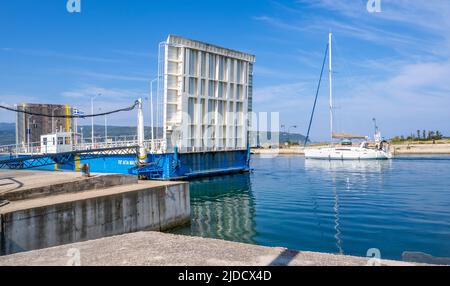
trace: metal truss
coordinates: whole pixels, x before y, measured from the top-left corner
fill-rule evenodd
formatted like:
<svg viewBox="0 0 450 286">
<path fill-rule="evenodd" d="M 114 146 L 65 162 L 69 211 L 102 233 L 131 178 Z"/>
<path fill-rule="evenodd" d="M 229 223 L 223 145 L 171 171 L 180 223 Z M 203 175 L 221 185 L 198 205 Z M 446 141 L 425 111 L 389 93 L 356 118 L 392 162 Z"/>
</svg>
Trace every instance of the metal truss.
<svg viewBox="0 0 450 286">
<path fill-rule="evenodd" d="M 137 154 L 140 146 L 128 146 L 126 147 L 120 147 L 97 149 L 84 150 L 80 150 L 69 152 L 50 154 L 46 154 L 17 158 L 6 160 L 0 160 L 0 169 L 28 169 L 35 168 L 57 164 L 64 164 L 76 161 L 74 157 L 78 156 L 80 160 L 85 160 L 97 158 L 106 157 L 114 155 L 124 155 Z"/>
</svg>

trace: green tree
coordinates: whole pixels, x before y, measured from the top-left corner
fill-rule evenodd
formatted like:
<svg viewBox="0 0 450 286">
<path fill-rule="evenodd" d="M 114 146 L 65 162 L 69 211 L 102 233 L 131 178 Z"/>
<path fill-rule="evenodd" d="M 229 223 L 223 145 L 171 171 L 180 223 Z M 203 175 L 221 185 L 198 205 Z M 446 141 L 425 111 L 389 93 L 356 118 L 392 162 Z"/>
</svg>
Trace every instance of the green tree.
<svg viewBox="0 0 450 286">
<path fill-rule="evenodd" d="M 423 130 L 423 135 L 422 137 L 425 141 L 427 139 L 426 136 L 426 130 Z"/>
<path fill-rule="evenodd" d="M 417 139 L 419 139 L 420 141 L 421 137 L 421 131 L 419 130 L 417 130 Z"/>
<path fill-rule="evenodd" d="M 428 135 L 428 139 L 431 140 L 433 140 L 435 136 L 435 132 L 433 131 L 429 131 Z"/>
</svg>

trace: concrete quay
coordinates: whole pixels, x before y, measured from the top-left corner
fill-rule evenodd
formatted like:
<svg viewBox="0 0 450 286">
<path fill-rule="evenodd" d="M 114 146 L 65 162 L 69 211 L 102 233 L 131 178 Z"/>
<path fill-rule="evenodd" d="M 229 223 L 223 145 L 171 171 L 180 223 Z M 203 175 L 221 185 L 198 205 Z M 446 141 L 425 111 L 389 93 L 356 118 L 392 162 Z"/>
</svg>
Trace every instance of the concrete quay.
<svg viewBox="0 0 450 286">
<path fill-rule="evenodd" d="M 397 144 L 395 145 L 391 145 L 391 152 L 395 155 L 446 155 L 450 154 L 450 144 Z"/>
<path fill-rule="evenodd" d="M 373 261 L 368 258 L 320 253 L 289 250 L 285 248 L 260 246 L 214 239 L 177 235 L 149 231 L 132 233 L 54 247 L 0 257 L 0 266 L 60 266 L 71 265 L 94 266 L 368 266 L 372 265 L 389 266 L 414 266 L 419 264 L 398 261 L 386 260 Z"/>
<path fill-rule="evenodd" d="M 152 230 L 161 231 L 189 223 L 190 215 L 189 185 L 185 182 L 138 181 L 136 178 L 122 175 L 96 174 L 89 178 L 85 178 L 79 173 L 28 171 L 0 171 L 0 200 L 7 203 L 0 204 L 0 254 L 4 255 L 82 241 L 144 230 Z"/>
<path fill-rule="evenodd" d="M 450 155 L 450 144 L 440 143 L 438 144 L 396 144 L 390 145 L 390 150 L 393 155 Z M 289 148 L 279 148 L 267 149 L 257 148 L 251 149 L 251 153 L 258 155 L 272 157 L 280 155 L 304 155 L 304 147 L 291 147 Z M 307 146 L 310 148 L 319 148 L 324 146 Z"/>
<path fill-rule="evenodd" d="M 304 148 L 302 147 L 292 147 L 290 148 L 281 148 L 265 149 L 259 148 L 251 149 L 251 153 L 256 155 L 267 156 L 271 157 L 279 155 L 304 155 Z"/>
</svg>

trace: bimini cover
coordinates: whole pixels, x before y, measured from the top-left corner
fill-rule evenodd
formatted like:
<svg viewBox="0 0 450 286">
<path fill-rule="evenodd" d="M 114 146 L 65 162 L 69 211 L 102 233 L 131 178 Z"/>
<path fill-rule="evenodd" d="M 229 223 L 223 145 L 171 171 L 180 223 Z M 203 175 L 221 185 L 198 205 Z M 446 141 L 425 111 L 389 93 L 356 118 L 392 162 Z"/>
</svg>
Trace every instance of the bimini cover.
<svg viewBox="0 0 450 286">
<path fill-rule="evenodd" d="M 332 135 L 333 139 L 366 139 L 367 137 L 367 136 L 355 134 L 349 133 L 336 133 L 334 131 Z"/>
</svg>

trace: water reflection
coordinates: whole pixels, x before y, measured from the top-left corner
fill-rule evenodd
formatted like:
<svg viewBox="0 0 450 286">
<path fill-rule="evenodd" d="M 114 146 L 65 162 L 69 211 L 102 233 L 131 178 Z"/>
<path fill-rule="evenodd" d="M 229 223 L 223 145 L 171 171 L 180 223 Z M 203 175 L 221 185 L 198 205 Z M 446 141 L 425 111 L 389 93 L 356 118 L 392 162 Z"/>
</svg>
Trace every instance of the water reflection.
<svg viewBox="0 0 450 286">
<path fill-rule="evenodd" d="M 251 189 L 250 174 L 241 174 L 230 176 L 218 177 L 193 181 L 190 182 L 191 207 L 191 226 L 173 231 L 175 233 L 209 237 L 248 243 L 254 243 L 254 239 L 256 232 L 254 198 Z"/>
<path fill-rule="evenodd" d="M 385 182 L 386 175 L 392 168 L 392 162 L 389 160 L 351 161 L 340 161 L 334 160 L 330 161 L 326 160 L 305 160 L 305 172 L 310 175 L 319 177 L 331 180 L 332 186 L 341 190 L 363 192 L 370 190 L 382 188 Z"/>
<path fill-rule="evenodd" d="M 376 172 L 381 173 L 386 170 L 390 169 L 392 164 L 391 160 L 364 160 L 360 161 L 354 160 L 305 160 L 305 169 L 313 171 L 316 170 L 322 171 L 341 172 Z"/>
<path fill-rule="evenodd" d="M 391 161 L 383 160 L 358 161 L 320 160 L 305 160 L 305 170 L 306 174 L 313 176 L 327 177 L 331 184 L 333 203 L 334 227 L 334 237 L 337 250 L 339 254 L 344 254 L 341 219 L 340 214 L 340 196 L 342 191 L 351 192 L 351 191 L 362 192 L 368 188 L 373 187 L 374 178 L 380 188 L 383 184 L 383 173 L 391 168 Z"/>
</svg>

